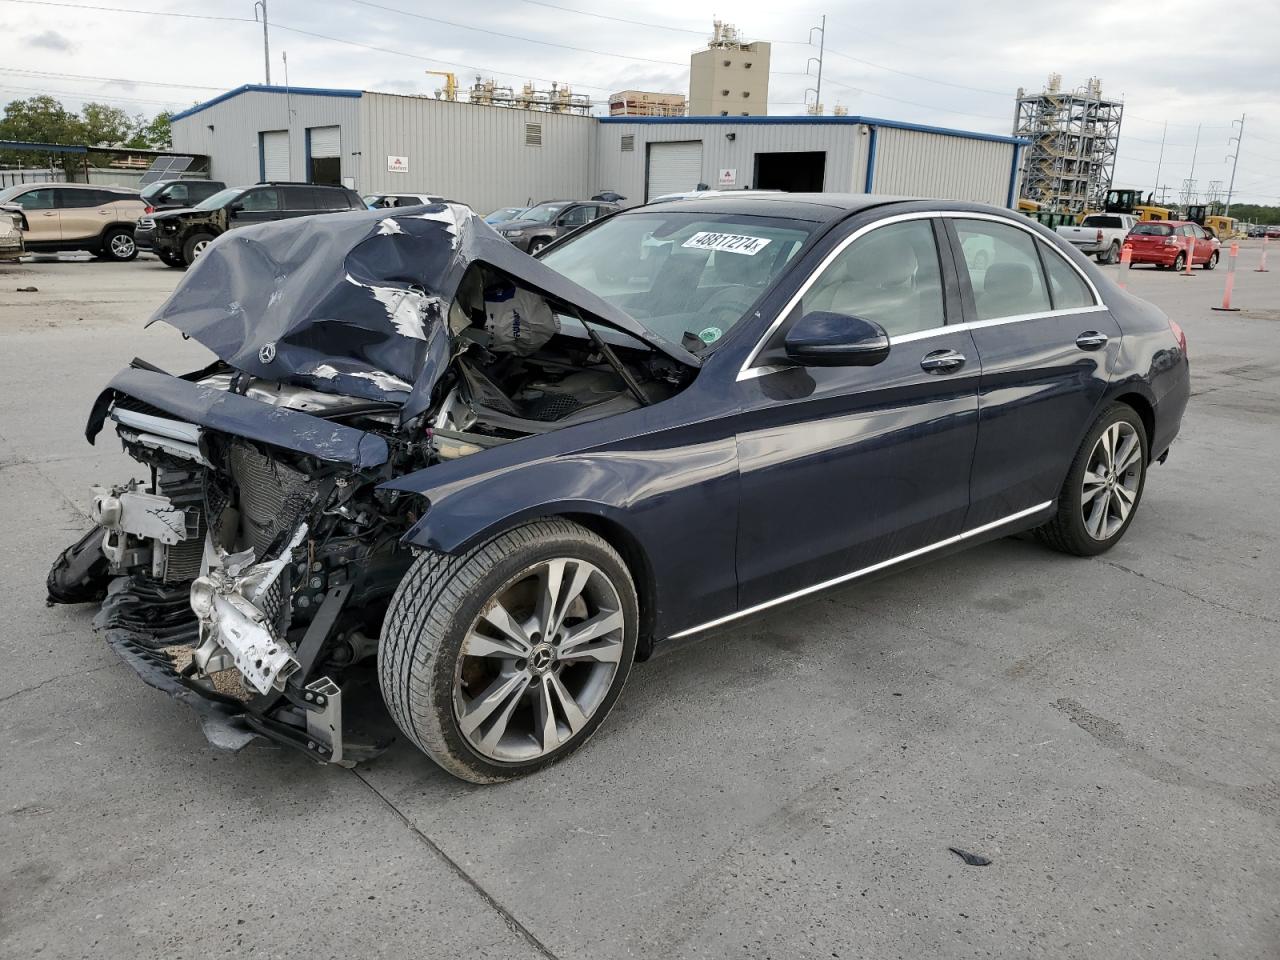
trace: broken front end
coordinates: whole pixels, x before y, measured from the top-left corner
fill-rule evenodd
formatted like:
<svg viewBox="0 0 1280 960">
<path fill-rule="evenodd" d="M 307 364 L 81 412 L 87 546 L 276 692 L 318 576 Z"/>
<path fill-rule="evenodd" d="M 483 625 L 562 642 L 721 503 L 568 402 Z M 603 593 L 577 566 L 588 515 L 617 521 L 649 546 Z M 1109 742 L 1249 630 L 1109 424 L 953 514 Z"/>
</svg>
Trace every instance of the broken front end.
<svg viewBox="0 0 1280 960">
<path fill-rule="evenodd" d="M 211 742 L 235 750 L 259 734 L 296 747 L 318 760 L 350 764 L 384 749 L 394 734 L 378 689 L 376 660 L 384 613 L 413 557 L 401 540 L 417 521 L 427 501 L 382 485 L 433 465 L 642 406 L 672 396 L 691 380 L 697 361 L 678 347 L 648 338 L 635 322 L 511 247 L 463 208 L 441 204 L 389 219 L 358 213 L 239 230 L 213 244 L 156 315 L 206 346 L 221 359 L 202 371 L 176 377 L 138 360 L 112 380 L 92 411 L 87 432 L 90 442 L 109 422 L 141 475 L 93 491 L 93 530 L 61 555 L 48 576 L 51 602 L 102 601 L 96 624 L 111 645 L 146 681 L 197 708 Z"/>
</svg>

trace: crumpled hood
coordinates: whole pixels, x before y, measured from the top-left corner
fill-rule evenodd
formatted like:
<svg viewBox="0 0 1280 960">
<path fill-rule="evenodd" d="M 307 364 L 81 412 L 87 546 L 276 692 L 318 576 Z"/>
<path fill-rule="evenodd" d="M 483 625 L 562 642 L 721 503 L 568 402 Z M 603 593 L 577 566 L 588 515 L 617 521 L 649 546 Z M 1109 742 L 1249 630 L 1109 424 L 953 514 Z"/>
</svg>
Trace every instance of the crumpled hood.
<svg viewBox="0 0 1280 960">
<path fill-rule="evenodd" d="M 682 363 L 697 367 L 700 360 L 683 348 L 657 336 L 622 311 L 515 248 L 463 204 L 437 203 L 395 215 L 379 210 L 312 216 L 228 231 L 206 250 L 148 322 L 165 321 L 205 346 L 230 365 L 255 376 L 375 400 L 400 402 L 402 423 L 429 407 L 431 390 L 451 359 L 447 314 L 467 267 L 478 261 L 503 272 L 562 307 L 634 337 Z"/>
</svg>

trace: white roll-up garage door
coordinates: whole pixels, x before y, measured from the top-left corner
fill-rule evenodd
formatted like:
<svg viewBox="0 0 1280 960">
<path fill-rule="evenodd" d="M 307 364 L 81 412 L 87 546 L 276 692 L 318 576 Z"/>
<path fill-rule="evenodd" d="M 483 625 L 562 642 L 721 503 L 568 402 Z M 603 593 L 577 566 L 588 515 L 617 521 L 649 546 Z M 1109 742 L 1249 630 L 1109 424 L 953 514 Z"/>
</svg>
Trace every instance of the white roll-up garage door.
<svg viewBox="0 0 1280 960">
<path fill-rule="evenodd" d="M 290 148 L 288 131 L 270 131 L 262 133 L 262 158 L 263 176 L 266 181 L 290 181 Z"/>
<path fill-rule="evenodd" d="M 702 141 L 671 142 L 651 143 L 648 149 L 647 192 L 646 200 L 651 200 L 661 195 L 694 190 L 702 179 Z"/>
<path fill-rule="evenodd" d="M 341 139 L 339 126 L 310 128 L 310 154 L 312 158 L 331 158 L 340 156 Z"/>
</svg>

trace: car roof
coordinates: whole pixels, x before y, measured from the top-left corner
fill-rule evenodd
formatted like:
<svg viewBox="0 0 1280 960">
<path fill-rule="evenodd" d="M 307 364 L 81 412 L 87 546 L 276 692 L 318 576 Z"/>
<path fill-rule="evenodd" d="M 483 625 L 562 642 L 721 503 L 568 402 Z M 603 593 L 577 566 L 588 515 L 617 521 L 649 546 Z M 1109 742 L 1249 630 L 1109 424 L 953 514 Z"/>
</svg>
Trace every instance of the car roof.
<svg viewBox="0 0 1280 960">
<path fill-rule="evenodd" d="M 826 193 L 753 193 L 742 197 L 731 191 L 723 191 L 719 195 L 666 201 L 660 204 L 660 208 L 695 213 L 732 213 L 824 222 L 842 219 L 864 210 L 891 204 L 911 202 L 931 202 L 924 198 L 886 195 Z M 983 205 L 973 204 L 967 206 L 979 211 L 989 209 Z M 631 208 L 623 213 L 649 209 L 648 205 Z M 950 201 L 934 201 L 954 209 L 956 205 Z"/>
</svg>

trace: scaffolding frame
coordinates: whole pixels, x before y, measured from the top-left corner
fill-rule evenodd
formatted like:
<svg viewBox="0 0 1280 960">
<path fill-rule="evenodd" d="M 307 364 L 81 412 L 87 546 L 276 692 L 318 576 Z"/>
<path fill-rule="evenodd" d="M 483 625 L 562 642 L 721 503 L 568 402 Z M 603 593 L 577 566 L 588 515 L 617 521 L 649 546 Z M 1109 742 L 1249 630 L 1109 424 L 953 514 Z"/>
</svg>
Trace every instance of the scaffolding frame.
<svg viewBox="0 0 1280 960">
<path fill-rule="evenodd" d="M 1031 95 L 1020 87 L 1017 94 L 1013 134 L 1030 141 L 1023 154 L 1020 197 L 1040 203 L 1042 208 L 1057 212 L 1078 214 L 1090 210 L 1102 210 L 1113 180 L 1123 113 L 1123 102 L 1103 99 L 1100 80 L 1092 77 L 1084 87 L 1071 91 L 1062 91 L 1060 74 L 1051 74 L 1044 90 Z"/>
</svg>

